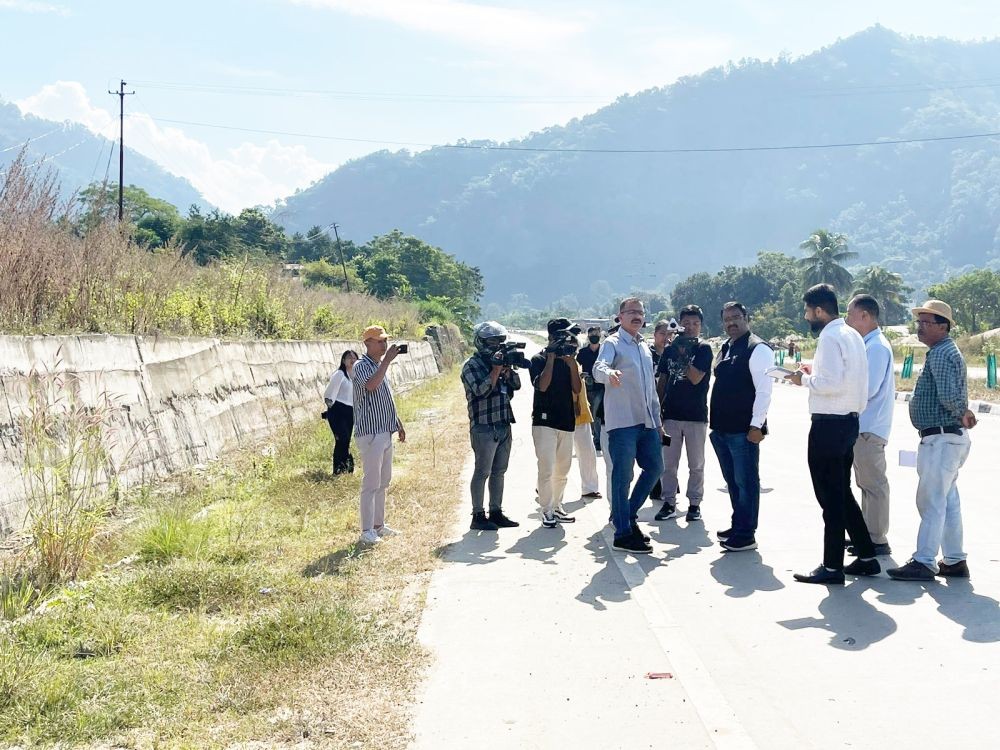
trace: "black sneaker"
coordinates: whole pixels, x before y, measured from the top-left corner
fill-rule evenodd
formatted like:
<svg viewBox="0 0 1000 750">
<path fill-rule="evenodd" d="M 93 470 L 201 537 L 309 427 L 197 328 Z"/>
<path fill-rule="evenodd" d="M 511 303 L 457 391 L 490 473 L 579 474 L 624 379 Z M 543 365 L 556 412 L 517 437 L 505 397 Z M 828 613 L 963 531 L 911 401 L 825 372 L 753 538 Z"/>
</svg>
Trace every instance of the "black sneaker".
<svg viewBox="0 0 1000 750">
<path fill-rule="evenodd" d="M 639 536 L 633 533 L 626 536 L 616 537 L 613 543 L 613 549 L 638 554 L 648 554 L 652 552 L 652 547 Z"/>
<path fill-rule="evenodd" d="M 562 523 L 573 523 L 576 521 L 575 517 L 569 514 L 561 508 L 556 508 L 553 513 L 557 522 Z"/>
<path fill-rule="evenodd" d="M 519 523 L 509 518 L 500 510 L 491 510 L 488 517 L 488 520 L 500 528 L 507 528 L 518 527 Z"/>
<path fill-rule="evenodd" d="M 558 520 L 554 514 L 548 513 L 543 511 L 541 514 L 541 522 L 543 527 L 548 528 L 555 528 L 558 524 Z"/>
<path fill-rule="evenodd" d="M 633 535 L 637 535 L 641 537 L 645 543 L 649 544 L 650 540 L 650 536 L 641 531 L 640 527 L 634 523 L 632 526 L 632 531 Z"/>
<path fill-rule="evenodd" d="M 686 523 L 694 522 L 702 520 L 702 515 L 699 506 L 689 506 L 688 510 L 686 514 Z"/>
<path fill-rule="evenodd" d="M 472 517 L 472 521 L 470 527 L 471 530 L 486 531 L 495 531 L 499 528 L 497 524 L 488 519 L 485 512 L 475 512 Z"/>
<path fill-rule="evenodd" d="M 717 539 L 721 540 L 719 541 L 725 540 L 732 536 L 733 531 L 732 527 L 724 530 L 716 532 Z"/>
<path fill-rule="evenodd" d="M 970 578 L 970 572 L 966 561 L 963 560 L 953 564 L 948 564 L 942 561 L 938 564 L 939 570 L 937 575 L 943 577 Z"/>
<path fill-rule="evenodd" d="M 659 512 L 653 517 L 658 521 L 667 520 L 679 516 L 679 514 L 674 503 L 665 502 L 664 503 Z"/>
<path fill-rule="evenodd" d="M 881 567 L 878 561 L 874 559 L 864 560 L 858 558 L 844 568 L 844 573 L 849 575 L 870 576 L 878 575 L 881 571 Z"/>
<path fill-rule="evenodd" d="M 912 581 L 932 581 L 936 578 L 933 571 L 925 565 L 912 559 L 901 567 L 895 568 L 891 568 L 886 571 L 890 578 L 897 580 Z"/>
<path fill-rule="evenodd" d="M 821 564 L 808 574 L 793 574 L 793 578 L 799 582 L 824 585 L 844 585 L 845 581 L 844 570 L 829 570 Z"/>
<path fill-rule="evenodd" d="M 736 552 L 749 551 L 757 549 L 757 543 L 753 537 L 741 538 L 729 537 L 719 543 L 727 552 Z"/>
</svg>

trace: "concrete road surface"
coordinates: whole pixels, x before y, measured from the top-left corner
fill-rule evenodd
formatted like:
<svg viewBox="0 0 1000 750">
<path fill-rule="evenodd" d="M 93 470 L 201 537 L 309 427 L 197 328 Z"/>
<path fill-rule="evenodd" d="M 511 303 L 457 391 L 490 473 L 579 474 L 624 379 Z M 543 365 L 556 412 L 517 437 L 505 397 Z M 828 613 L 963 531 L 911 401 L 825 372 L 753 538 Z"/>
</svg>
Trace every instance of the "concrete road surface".
<svg viewBox="0 0 1000 750">
<path fill-rule="evenodd" d="M 845 588 L 794 583 L 791 573 L 810 570 L 821 561 L 822 522 L 806 467 L 807 393 L 793 386 L 776 386 L 770 416 L 771 434 L 761 447 L 762 496 L 758 551 L 722 554 L 714 532 L 729 525 L 730 509 L 717 463 L 709 445 L 703 522 L 653 521 L 654 504 L 644 507 L 639 522 L 653 538 L 654 554 L 638 557 L 611 551 L 607 500 L 581 501 L 575 461 L 566 498 L 578 521 L 552 530 L 541 527 L 534 503 L 535 460 L 530 434 L 531 389 L 528 385 L 515 401 L 518 422 L 503 507 L 522 527 L 496 532 L 469 532 L 468 468 L 451 544 L 442 549 L 444 565 L 434 574 L 419 637 L 435 656 L 414 711 L 415 748 L 816 748 L 999 747 L 995 720 L 1000 707 L 1000 508 L 1000 418 L 986 415 L 972 434 L 974 447 L 960 478 L 971 579 L 908 584 L 883 577 L 850 580 Z M 898 467 L 898 450 L 915 450 L 917 441 L 900 402 L 889 449 L 892 492 L 891 560 L 883 557 L 883 567 L 905 562 L 912 553 L 918 521 L 914 505 L 915 469 Z"/>
</svg>

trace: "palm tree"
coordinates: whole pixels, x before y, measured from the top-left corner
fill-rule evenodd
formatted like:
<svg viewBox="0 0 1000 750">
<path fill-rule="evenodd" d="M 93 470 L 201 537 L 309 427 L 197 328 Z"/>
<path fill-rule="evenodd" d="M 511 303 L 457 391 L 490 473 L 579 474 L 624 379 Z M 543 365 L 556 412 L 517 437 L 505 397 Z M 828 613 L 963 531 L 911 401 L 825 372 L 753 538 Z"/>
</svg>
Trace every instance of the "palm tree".
<svg viewBox="0 0 1000 750">
<path fill-rule="evenodd" d="M 866 293 L 872 296 L 878 301 L 883 313 L 882 317 L 885 323 L 892 324 L 906 320 L 906 306 L 909 302 L 908 293 L 914 290 L 905 285 L 900 274 L 889 271 L 877 265 L 873 265 L 866 268 L 855 280 L 854 294 Z"/>
<path fill-rule="evenodd" d="M 827 283 L 833 286 L 838 293 L 844 294 L 850 289 L 853 281 L 852 274 L 841 264 L 845 261 L 858 257 L 857 253 L 848 250 L 847 239 L 843 234 L 832 234 L 823 229 L 817 229 L 811 236 L 800 244 L 800 248 L 808 253 L 807 257 L 800 259 L 799 264 L 804 268 L 803 281 L 807 287 L 822 283 Z"/>
</svg>

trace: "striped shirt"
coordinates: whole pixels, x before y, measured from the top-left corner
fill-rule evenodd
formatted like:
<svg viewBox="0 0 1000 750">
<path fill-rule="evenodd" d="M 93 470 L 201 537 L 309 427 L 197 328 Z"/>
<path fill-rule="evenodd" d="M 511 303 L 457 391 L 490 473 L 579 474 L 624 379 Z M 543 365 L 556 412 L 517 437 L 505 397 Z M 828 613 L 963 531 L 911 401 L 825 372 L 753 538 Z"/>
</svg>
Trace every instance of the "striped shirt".
<svg viewBox="0 0 1000 750">
<path fill-rule="evenodd" d="M 400 424 L 387 378 L 384 378 L 377 388 L 369 393 L 365 386 L 375 374 L 380 365 L 366 353 L 353 365 L 353 385 L 354 431 L 356 436 L 366 436 L 399 431 Z"/>
</svg>

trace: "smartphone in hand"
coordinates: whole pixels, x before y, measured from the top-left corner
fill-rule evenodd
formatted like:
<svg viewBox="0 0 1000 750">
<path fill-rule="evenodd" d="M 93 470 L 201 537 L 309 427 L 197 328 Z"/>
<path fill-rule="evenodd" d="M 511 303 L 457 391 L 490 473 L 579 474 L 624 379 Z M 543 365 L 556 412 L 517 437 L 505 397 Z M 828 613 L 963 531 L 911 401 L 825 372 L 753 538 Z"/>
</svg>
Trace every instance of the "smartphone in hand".
<svg viewBox="0 0 1000 750">
<path fill-rule="evenodd" d="M 397 353 L 402 354 L 408 354 L 408 344 L 404 343 L 397 346 Z"/>
</svg>

